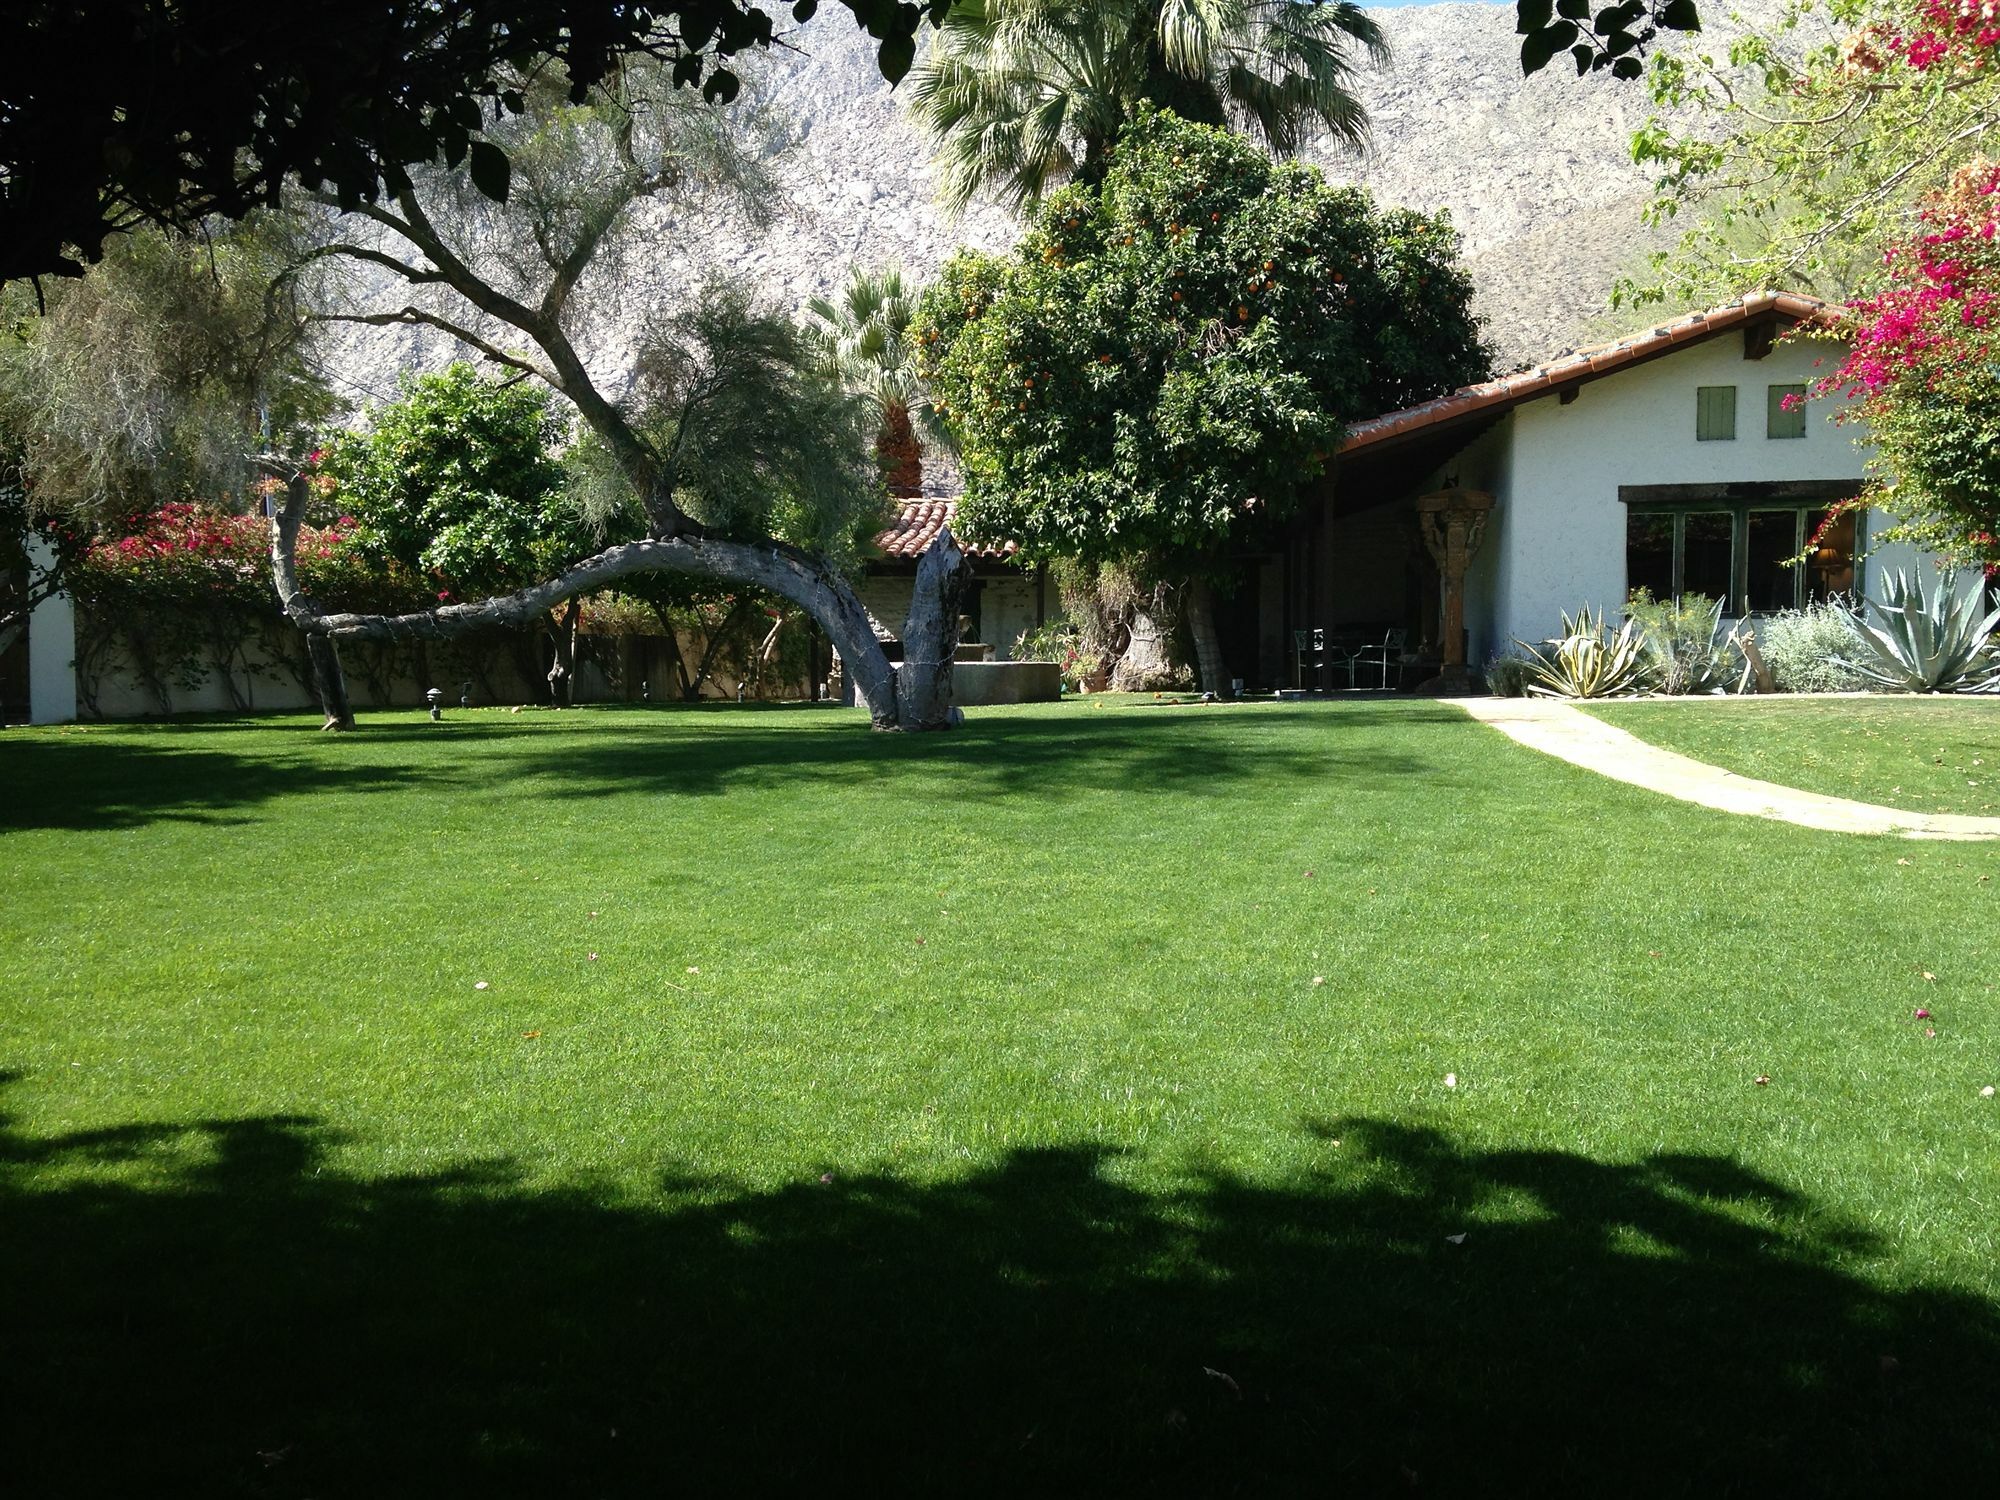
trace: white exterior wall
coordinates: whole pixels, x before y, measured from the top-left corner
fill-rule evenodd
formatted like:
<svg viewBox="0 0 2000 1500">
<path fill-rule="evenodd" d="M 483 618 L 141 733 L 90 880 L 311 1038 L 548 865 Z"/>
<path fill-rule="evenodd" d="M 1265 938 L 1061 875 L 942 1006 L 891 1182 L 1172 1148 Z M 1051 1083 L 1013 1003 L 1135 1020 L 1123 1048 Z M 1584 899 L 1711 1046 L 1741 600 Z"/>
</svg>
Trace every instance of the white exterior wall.
<svg viewBox="0 0 2000 1500">
<path fill-rule="evenodd" d="M 66 723 L 75 719 L 77 707 L 75 672 L 75 623 L 73 602 L 65 593 L 43 600 L 30 614 L 28 628 L 30 722 L 34 724 Z M 27 537 L 25 546 L 30 568 L 44 571 L 54 559 L 39 538 Z"/>
<path fill-rule="evenodd" d="M 1617 498 L 1620 485 L 1860 479 L 1865 458 L 1847 429 L 1832 423 L 1833 402 L 1812 403 L 1804 439 L 1766 438 L 1766 387 L 1776 384 L 1812 384 L 1838 359 L 1837 347 L 1823 342 L 1780 343 L 1764 360 L 1746 360 L 1742 335 L 1733 332 L 1582 386 L 1576 400 L 1564 407 L 1554 393 L 1523 404 L 1502 421 L 1499 443 L 1475 445 L 1455 467 L 1462 483 L 1494 492 L 1499 508 L 1469 578 L 1467 615 L 1474 663 L 1517 640 L 1537 642 L 1557 629 L 1560 614 L 1586 605 L 1618 615 L 1626 596 L 1626 507 Z M 1697 441 L 1695 433 L 1697 387 L 1737 386 L 1737 437 L 1726 441 Z M 1915 560 L 1884 551 L 1864 565 L 1864 580 L 1881 568 Z"/>
</svg>

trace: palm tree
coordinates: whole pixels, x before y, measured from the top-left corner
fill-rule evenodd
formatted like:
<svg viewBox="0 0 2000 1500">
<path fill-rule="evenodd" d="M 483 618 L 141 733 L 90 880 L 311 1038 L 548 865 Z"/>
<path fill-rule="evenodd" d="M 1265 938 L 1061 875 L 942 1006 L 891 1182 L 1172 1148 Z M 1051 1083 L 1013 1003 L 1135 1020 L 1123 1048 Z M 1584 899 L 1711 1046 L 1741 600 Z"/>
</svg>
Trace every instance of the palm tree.
<svg viewBox="0 0 2000 1500">
<path fill-rule="evenodd" d="M 1274 155 L 1292 155 L 1316 127 L 1353 149 L 1367 141 L 1367 116 L 1352 87 L 1356 69 L 1351 48 L 1360 45 L 1377 65 L 1387 62 L 1387 46 L 1374 19 L 1346 0 L 992 0 L 956 0 L 911 82 L 912 112 L 934 138 L 947 204 L 960 210 L 984 187 L 1019 209 L 1071 176 L 1092 180 L 1138 104 L 1151 101 L 1199 123 L 1228 124 L 1260 137 Z"/>
<path fill-rule="evenodd" d="M 921 493 L 922 461 L 914 424 L 928 411 L 929 397 L 910 366 L 907 333 L 917 299 L 898 268 L 871 273 L 856 267 L 836 298 L 814 296 L 807 305 L 819 322 L 807 326 L 806 336 L 824 373 L 844 387 L 873 401 L 882 419 L 875 447 L 891 494 L 911 498 Z"/>
</svg>

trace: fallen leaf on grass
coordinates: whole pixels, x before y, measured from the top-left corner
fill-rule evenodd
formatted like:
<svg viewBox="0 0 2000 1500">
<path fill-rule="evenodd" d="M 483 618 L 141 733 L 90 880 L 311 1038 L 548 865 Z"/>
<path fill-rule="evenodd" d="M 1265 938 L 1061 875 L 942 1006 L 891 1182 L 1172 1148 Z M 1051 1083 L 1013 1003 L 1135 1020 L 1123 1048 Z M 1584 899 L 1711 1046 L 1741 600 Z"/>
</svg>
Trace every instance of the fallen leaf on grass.
<svg viewBox="0 0 2000 1500">
<path fill-rule="evenodd" d="M 1900 866 L 1909 866 L 1913 864 L 1913 861 L 1907 858 L 1899 857 L 1896 862 Z"/>
<path fill-rule="evenodd" d="M 699 966 L 687 966 L 685 973 L 698 975 L 701 971 Z"/>
<path fill-rule="evenodd" d="M 1227 1374 L 1211 1367 L 1204 1367 L 1204 1374 L 1224 1384 L 1240 1402 L 1242 1398 L 1242 1392 L 1239 1384 L 1234 1378 Z"/>
<path fill-rule="evenodd" d="M 475 983 L 474 987 L 476 991 L 486 991 L 489 987 L 488 982 L 482 980 Z"/>
<path fill-rule="evenodd" d="M 597 961 L 599 957 L 598 953 L 594 951 L 587 953 L 587 961 Z"/>
<path fill-rule="evenodd" d="M 1458 1085 L 1458 1081 L 1455 1073 L 1449 1073 L 1443 1078 L 1444 1086 L 1449 1089 L 1455 1089 Z"/>
<path fill-rule="evenodd" d="M 1936 983 L 1936 976 L 1933 972 L 1926 970 L 1920 970 L 1921 978 L 1926 982 Z"/>
<path fill-rule="evenodd" d="M 536 1039 L 541 1037 L 542 1033 L 539 1029 L 523 1031 L 522 1036 L 525 1039 Z"/>
<path fill-rule="evenodd" d="M 1312 985 L 1317 986 L 1322 986 L 1325 982 L 1324 976 L 1314 976 L 1311 981 Z"/>
<path fill-rule="evenodd" d="M 1914 1011 L 1914 1019 L 1925 1020 L 1931 1019 L 1931 1014 L 1927 1009 L 1919 1008 Z"/>
<path fill-rule="evenodd" d="M 1985 1097 L 1989 1098 L 1994 1097 L 1996 1091 L 1994 1085 L 1987 1085 L 1980 1090 L 1981 1097 Z"/>
<path fill-rule="evenodd" d="M 1753 1083 L 1758 1086 L 1767 1086 L 1770 1082 L 1770 1077 L 1766 1074 L 1759 1074 L 1753 1079 Z"/>
<path fill-rule="evenodd" d="M 1465 1241 L 1467 1237 L 1466 1233 L 1462 1232 L 1457 1234 L 1449 1235 L 1445 1237 L 1448 1243 L 1455 1245 L 1462 1245 Z"/>
</svg>

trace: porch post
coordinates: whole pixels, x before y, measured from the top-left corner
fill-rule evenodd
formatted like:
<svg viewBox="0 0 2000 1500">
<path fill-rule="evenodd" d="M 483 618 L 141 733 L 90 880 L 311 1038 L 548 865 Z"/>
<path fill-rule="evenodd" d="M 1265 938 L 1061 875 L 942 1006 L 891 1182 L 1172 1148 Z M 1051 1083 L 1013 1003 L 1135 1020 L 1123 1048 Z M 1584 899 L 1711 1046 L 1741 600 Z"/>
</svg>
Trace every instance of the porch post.
<svg viewBox="0 0 2000 1500">
<path fill-rule="evenodd" d="M 1472 691 L 1471 675 L 1465 659 L 1464 624 L 1464 575 L 1494 508 L 1494 496 L 1483 491 L 1455 488 L 1420 496 L 1415 503 L 1420 528 L 1428 551 L 1440 569 L 1442 614 L 1442 667 L 1438 676 L 1419 686 L 1417 692 L 1437 696 L 1467 695 Z"/>
</svg>

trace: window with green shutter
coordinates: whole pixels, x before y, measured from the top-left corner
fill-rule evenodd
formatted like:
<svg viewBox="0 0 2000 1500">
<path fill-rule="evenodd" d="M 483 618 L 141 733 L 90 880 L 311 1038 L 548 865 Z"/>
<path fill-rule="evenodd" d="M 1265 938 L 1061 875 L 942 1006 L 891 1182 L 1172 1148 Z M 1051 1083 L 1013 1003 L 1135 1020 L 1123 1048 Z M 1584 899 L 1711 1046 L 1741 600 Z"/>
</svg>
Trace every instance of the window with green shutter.
<svg viewBox="0 0 2000 1500">
<path fill-rule="evenodd" d="M 1733 386 L 1704 386 L 1697 388 L 1697 439 L 1703 441 L 1733 440 L 1736 435 L 1737 388 Z"/>
<path fill-rule="evenodd" d="M 1767 393 L 1767 437 L 1771 439 L 1803 439 L 1806 435 L 1805 386 L 1801 384 L 1769 385 Z"/>
</svg>

